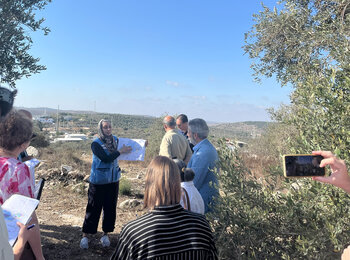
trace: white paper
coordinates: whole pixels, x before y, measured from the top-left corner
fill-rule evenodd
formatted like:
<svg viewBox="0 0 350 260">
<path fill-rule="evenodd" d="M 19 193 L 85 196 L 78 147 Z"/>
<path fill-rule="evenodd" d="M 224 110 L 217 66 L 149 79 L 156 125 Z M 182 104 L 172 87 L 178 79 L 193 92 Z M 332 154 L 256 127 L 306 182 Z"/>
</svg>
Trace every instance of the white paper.
<svg viewBox="0 0 350 260">
<path fill-rule="evenodd" d="M 28 197 L 17 194 L 13 194 L 10 198 L 6 200 L 2 206 L 2 209 L 4 214 L 5 222 L 7 227 L 9 238 L 9 242 L 12 247 L 17 238 L 19 232 L 19 228 L 16 223 L 20 222 L 24 225 L 28 223 L 31 218 L 31 216 L 38 205 L 40 201 Z"/>
<path fill-rule="evenodd" d="M 24 162 L 28 167 L 30 171 L 31 176 L 33 181 L 33 185 L 35 185 L 35 167 L 41 162 L 38 159 L 34 158 L 30 160 Z"/>
<path fill-rule="evenodd" d="M 145 152 L 146 148 L 145 146 L 146 140 L 140 139 L 133 139 L 123 138 L 119 138 L 118 149 L 119 150 L 123 145 L 132 147 L 132 151 L 130 153 L 122 154 L 118 157 L 118 160 L 139 161 L 144 161 Z"/>
</svg>

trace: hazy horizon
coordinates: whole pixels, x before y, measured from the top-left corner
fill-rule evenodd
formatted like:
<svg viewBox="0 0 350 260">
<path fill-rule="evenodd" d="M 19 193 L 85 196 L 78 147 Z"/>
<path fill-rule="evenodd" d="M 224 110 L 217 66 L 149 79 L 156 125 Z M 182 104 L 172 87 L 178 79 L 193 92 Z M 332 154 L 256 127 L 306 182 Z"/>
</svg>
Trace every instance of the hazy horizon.
<svg viewBox="0 0 350 260">
<path fill-rule="evenodd" d="M 46 115 L 49 115 L 53 117 L 56 115 L 57 108 L 43 107 L 32 107 L 14 106 L 15 109 L 23 109 L 28 110 L 32 112 L 33 116 L 43 116 L 45 115 L 44 109 L 45 110 L 49 110 L 50 111 L 46 111 Z M 65 109 L 63 110 L 59 109 L 59 112 L 75 114 L 73 113 L 79 113 L 88 114 L 92 113 L 101 114 L 114 114 L 129 115 L 134 116 L 151 117 L 156 118 L 161 116 L 157 116 L 138 114 L 130 114 L 118 113 L 102 112 L 98 112 L 86 110 L 77 110 Z M 219 124 L 234 123 L 255 122 L 274 122 L 271 120 L 264 121 L 262 120 L 246 120 L 242 121 L 226 122 L 215 121 L 207 120 L 206 118 L 202 118 L 209 124 Z M 39 110 L 43 110 L 43 113 L 33 113 L 33 109 L 35 111 Z M 189 120 L 193 119 L 194 118 L 189 118 Z M 177 116 L 174 113 L 173 116 Z"/>
</svg>

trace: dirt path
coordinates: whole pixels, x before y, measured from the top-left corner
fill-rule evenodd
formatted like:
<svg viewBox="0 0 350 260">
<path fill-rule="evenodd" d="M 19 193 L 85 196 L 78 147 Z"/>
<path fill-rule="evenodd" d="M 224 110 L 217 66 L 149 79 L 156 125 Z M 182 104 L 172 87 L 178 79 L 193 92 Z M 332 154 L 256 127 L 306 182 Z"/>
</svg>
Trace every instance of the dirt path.
<svg viewBox="0 0 350 260">
<path fill-rule="evenodd" d="M 44 254 L 47 260 L 56 259 L 109 259 L 115 249 L 118 235 L 123 225 L 129 221 L 134 219 L 138 216 L 143 214 L 142 205 L 136 208 L 123 210 L 119 208 L 120 203 L 131 197 L 119 196 L 118 202 L 116 228 L 110 235 L 111 246 L 103 249 L 99 242 L 100 237 L 102 236 L 101 223 L 99 225 L 98 232 L 90 241 L 88 250 L 84 250 L 80 249 L 79 245 L 81 237 L 81 227 L 84 219 L 87 196 L 72 191 L 72 186 L 65 187 L 60 183 L 56 181 L 48 181 L 45 185 L 37 212 L 37 215 L 39 219 L 42 239 L 42 243 Z M 134 169 L 128 169 L 130 178 L 132 178 L 143 169 L 136 168 Z M 132 183 L 133 188 L 142 186 L 142 179 L 136 180 Z"/>
</svg>

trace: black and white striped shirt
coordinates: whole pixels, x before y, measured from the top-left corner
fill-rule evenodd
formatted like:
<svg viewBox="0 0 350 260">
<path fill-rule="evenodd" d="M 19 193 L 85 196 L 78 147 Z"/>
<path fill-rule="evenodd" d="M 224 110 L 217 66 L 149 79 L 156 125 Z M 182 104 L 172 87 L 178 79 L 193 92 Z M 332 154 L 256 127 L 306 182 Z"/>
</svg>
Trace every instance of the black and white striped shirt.
<svg viewBox="0 0 350 260">
<path fill-rule="evenodd" d="M 170 260 L 176 259 L 183 260 L 190 260 L 202 259 L 214 260 L 218 259 L 216 249 L 208 222 L 203 215 L 184 210 L 180 204 L 168 206 L 161 206 L 157 207 L 149 213 L 125 225 L 120 234 L 116 250 L 111 259 L 114 260 L 136 259 L 141 260 L 145 259 Z"/>
</svg>

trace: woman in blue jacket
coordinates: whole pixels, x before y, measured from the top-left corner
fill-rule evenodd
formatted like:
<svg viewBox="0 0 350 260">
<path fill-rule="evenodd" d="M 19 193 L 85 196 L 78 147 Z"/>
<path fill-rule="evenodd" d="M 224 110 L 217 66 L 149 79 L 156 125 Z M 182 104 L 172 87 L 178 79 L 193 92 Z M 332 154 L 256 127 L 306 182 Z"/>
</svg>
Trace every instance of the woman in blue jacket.
<svg viewBox="0 0 350 260">
<path fill-rule="evenodd" d="M 112 134 L 112 130 L 110 121 L 102 119 L 98 124 L 98 130 L 99 138 L 97 138 L 92 142 L 91 147 L 93 154 L 93 159 L 89 182 L 88 201 L 85 218 L 82 229 L 83 233 L 83 237 L 80 243 L 80 247 L 87 250 L 89 241 L 87 234 L 96 234 L 99 220 L 103 208 L 103 215 L 102 228 L 104 233 L 100 240 L 103 247 L 108 247 L 110 243 L 108 236 L 108 232 L 113 232 L 116 218 L 116 209 L 119 187 L 119 182 L 121 171 L 118 164 L 118 156 L 123 153 L 128 153 L 132 150 L 130 146 L 124 146 L 118 150 L 118 138 Z"/>
</svg>

